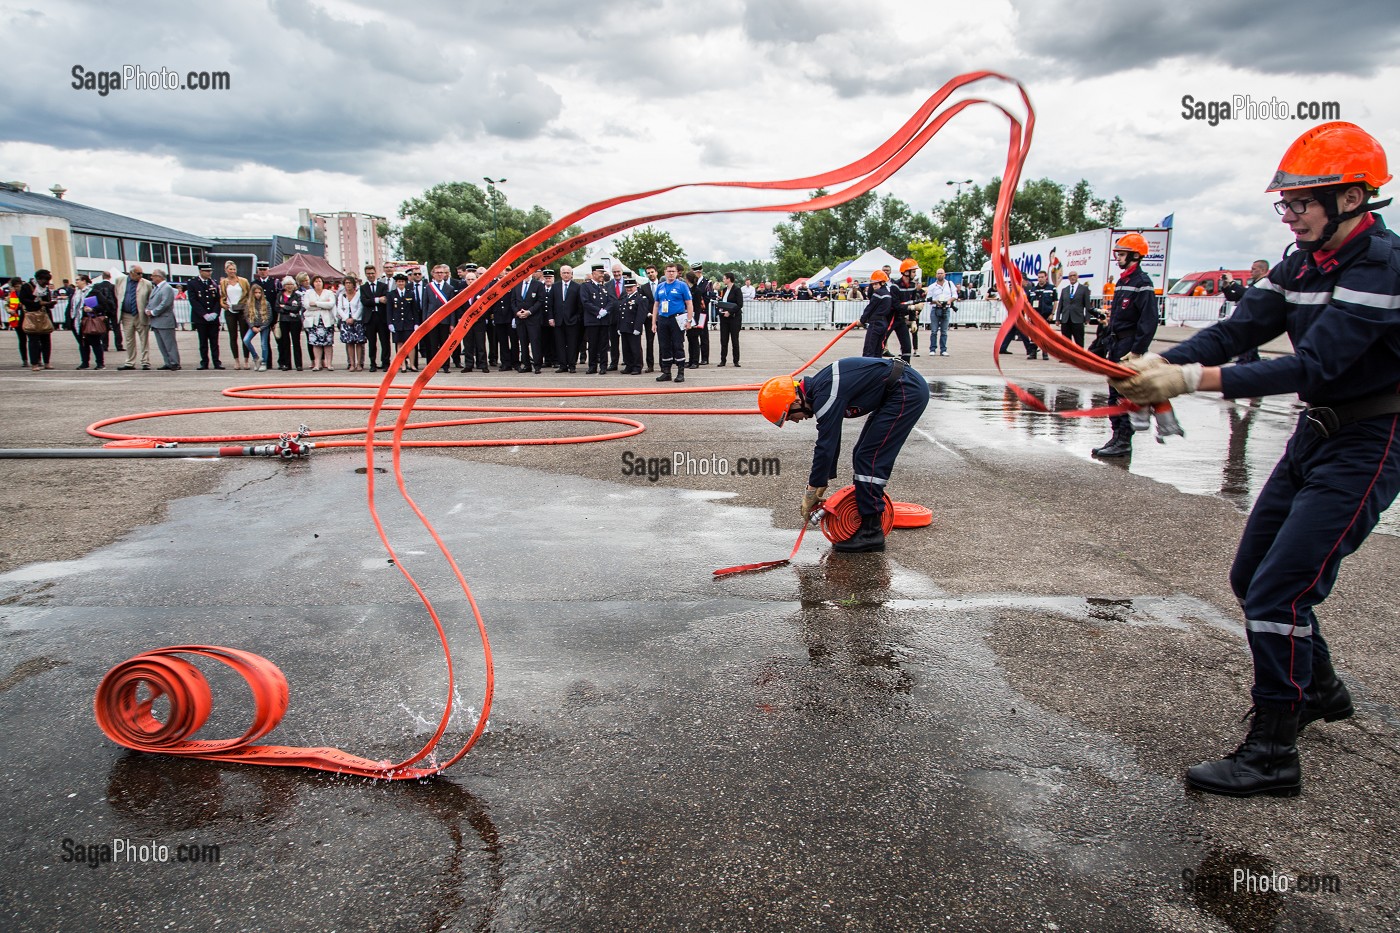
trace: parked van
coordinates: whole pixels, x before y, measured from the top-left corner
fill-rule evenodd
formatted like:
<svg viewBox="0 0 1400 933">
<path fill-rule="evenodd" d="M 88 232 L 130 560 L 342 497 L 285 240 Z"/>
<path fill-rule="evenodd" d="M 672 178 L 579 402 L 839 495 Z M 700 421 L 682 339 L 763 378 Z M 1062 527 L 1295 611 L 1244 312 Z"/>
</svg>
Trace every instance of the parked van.
<svg viewBox="0 0 1400 933">
<path fill-rule="evenodd" d="M 1190 296 L 1195 294 L 1198 287 L 1202 289 L 1201 295 L 1212 296 L 1220 294 L 1222 278 L 1227 270 L 1220 269 L 1211 271 L 1192 272 L 1179 279 L 1167 293 L 1171 296 Z M 1250 272 L 1247 268 L 1243 270 L 1228 270 L 1233 278 L 1245 283 L 1249 281 Z"/>
</svg>

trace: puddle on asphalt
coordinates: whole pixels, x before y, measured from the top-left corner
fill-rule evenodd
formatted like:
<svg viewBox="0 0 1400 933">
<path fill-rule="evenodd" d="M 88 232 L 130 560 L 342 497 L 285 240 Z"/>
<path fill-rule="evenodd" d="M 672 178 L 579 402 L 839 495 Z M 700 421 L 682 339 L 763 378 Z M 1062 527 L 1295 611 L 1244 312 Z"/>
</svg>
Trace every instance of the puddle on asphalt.
<svg viewBox="0 0 1400 933">
<path fill-rule="evenodd" d="M 1285 397 L 1228 401 L 1204 396 L 1186 396 L 1173 402 L 1186 436 L 1155 443 L 1150 432 L 1136 434 L 1133 455 L 1126 461 L 1096 461 L 1089 452 L 1104 443 L 1110 433 L 1105 418 L 1064 418 L 1026 410 L 1002 379 L 962 377 L 929 381 L 938 440 L 960 449 L 1010 449 L 1022 444 L 1050 442 L 1101 468 L 1121 468 L 1173 486 L 1184 493 L 1221 497 L 1247 513 L 1281 455 L 1299 417 L 1299 406 Z M 1045 383 L 1019 382 L 1020 386 L 1055 412 L 1107 405 L 1107 391 Z M 1394 506 L 1382 515 L 1375 532 L 1400 536 L 1400 509 Z M 1001 425 L 1006 431 L 987 431 L 988 424 Z"/>
</svg>

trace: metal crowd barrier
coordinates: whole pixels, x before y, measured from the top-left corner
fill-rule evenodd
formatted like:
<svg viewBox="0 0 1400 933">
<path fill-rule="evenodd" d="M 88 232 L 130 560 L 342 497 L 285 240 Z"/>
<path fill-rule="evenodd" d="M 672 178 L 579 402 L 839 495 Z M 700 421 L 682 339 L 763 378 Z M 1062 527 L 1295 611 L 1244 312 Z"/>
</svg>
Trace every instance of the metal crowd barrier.
<svg viewBox="0 0 1400 933">
<path fill-rule="evenodd" d="M 178 326 L 183 329 L 189 329 L 191 322 L 191 309 L 188 300 L 184 298 L 175 298 L 174 309 Z M 62 302 L 54 307 L 53 314 L 55 324 L 61 327 L 67 322 L 67 302 Z"/>
<path fill-rule="evenodd" d="M 1222 294 L 1213 296 L 1164 296 L 1164 319 L 1167 325 L 1177 325 L 1195 323 L 1213 323 L 1226 317 L 1228 309 Z"/>
</svg>

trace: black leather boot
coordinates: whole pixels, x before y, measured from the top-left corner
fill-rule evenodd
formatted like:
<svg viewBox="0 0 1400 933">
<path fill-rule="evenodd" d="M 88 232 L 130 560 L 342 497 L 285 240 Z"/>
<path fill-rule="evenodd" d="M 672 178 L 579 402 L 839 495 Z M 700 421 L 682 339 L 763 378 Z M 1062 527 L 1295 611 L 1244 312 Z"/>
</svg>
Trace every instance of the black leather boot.
<svg viewBox="0 0 1400 933">
<path fill-rule="evenodd" d="M 1112 436 L 1108 443 L 1092 450 L 1092 454 L 1097 457 L 1112 458 L 1129 456 L 1132 452 L 1132 430 L 1115 428 Z"/>
<path fill-rule="evenodd" d="M 833 546 L 835 550 L 843 552 L 862 552 L 885 551 L 885 540 L 880 513 L 870 515 L 862 515 L 860 527 L 857 532 L 845 541 L 835 542 Z"/>
<path fill-rule="evenodd" d="M 1354 709 L 1349 692 L 1329 661 L 1314 662 L 1311 683 L 1305 693 L 1303 708 L 1299 716 L 1299 730 L 1320 719 L 1331 722 L 1352 717 Z"/>
<path fill-rule="evenodd" d="M 1188 769 L 1186 779 L 1189 787 L 1206 792 L 1237 797 L 1247 797 L 1263 794 L 1284 797 L 1297 796 L 1301 791 L 1301 771 L 1296 739 L 1299 726 L 1299 712 L 1278 707 L 1256 706 L 1253 711 L 1253 720 L 1245 740 L 1234 753 L 1220 760 L 1200 764 Z"/>
</svg>

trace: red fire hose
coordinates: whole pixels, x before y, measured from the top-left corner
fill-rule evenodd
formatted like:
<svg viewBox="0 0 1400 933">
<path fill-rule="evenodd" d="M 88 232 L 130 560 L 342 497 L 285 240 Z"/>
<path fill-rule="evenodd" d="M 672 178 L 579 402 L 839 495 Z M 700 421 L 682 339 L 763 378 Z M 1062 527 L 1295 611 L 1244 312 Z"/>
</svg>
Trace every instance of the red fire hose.
<svg viewBox="0 0 1400 933">
<path fill-rule="evenodd" d="M 424 321 L 400 348 L 372 399 L 345 385 L 243 386 L 225 393 L 240 399 L 297 399 L 311 404 L 257 404 L 220 408 L 182 409 L 104 419 L 88 428 L 93 436 L 114 440 L 151 438 L 107 430 L 115 426 L 168 417 L 236 411 L 368 411 L 365 428 L 309 432 L 317 447 L 360 447 L 364 452 L 369 512 L 384 548 L 424 605 L 438 636 L 447 669 L 444 709 L 435 731 L 417 751 L 398 762 L 373 762 L 339 750 L 250 744 L 272 731 L 287 707 L 287 681 L 270 661 L 246 652 L 211 646 L 180 646 L 144 653 L 114 668 L 102 682 L 95 701 L 97 720 L 110 739 L 129 748 L 216 760 L 271 765 L 291 765 L 390 780 L 424 777 L 450 767 L 471 750 L 486 728 L 494 692 L 494 667 L 485 622 L 458 564 L 406 488 L 401 459 L 404 448 L 580 443 L 634 436 L 645 427 L 630 414 L 755 415 L 755 409 L 656 409 L 576 408 L 567 413 L 530 407 L 441 404 L 452 400 L 519 399 L 755 391 L 758 385 L 648 389 L 502 390 L 495 387 L 431 387 L 430 382 L 471 327 L 494 303 L 532 273 L 589 244 L 641 225 L 683 216 L 753 212 L 790 214 L 836 207 L 877 187 L 913 158 L 954 116 L 975 105 L 991 106 L 1006 116 L 1010 130 L 1006 165 L 995 217 L 993 262 L 1008 310 L 1025 305 L 1024 294 L 1007 286 L 1006 222 L 1034 126 L 1034 113 L 1023 85 L 993 71 L 977 71 L 950 80 L 875 151 L 845 166 L 819 174 L 783 180 L 674 185 L 596 202 L 566 215 L 508 249 L 483 275 Z M 396 488 L 434 541 L 455 578 L 474 617 L 483 652 L 484 682 L 480 715 L 463 747 L 428 768 L 417 765 L 431 754 L 448 729 L 456 680 L 444 624 L 435 606 L 391 546 L 377 511 L 374 463 L 378 447 L 389 447 Z M 837 190 L 806 200 L 714 210 L 664 211 L 609 224 L 548 246 L 544 244 L 597 212 L 687 187 L 705 187 L 804 192 L 819 188 Z M 241 738 L 211 741 L 193 740 L 212 703 L 204 676 L 181 654 L 208 658 L 227 664 L 246 678 L 255 696 L 255 722 Z M 539 421 L 595 423 L 619 429 L 564 437 L 497 440 L 407 441 L 406 432 L 428 428 Z M 460 314 L 448 337 L 408 387 L 396 383 L 394 376 L 431 330 Z M 1004 82 L 1014 88 L 1026 113 L 1025 123 L 999 103 L 972 96 L 944 106 L 956 92 L 982 80 Z M 1045 345 L 1072 365 L 1108 374 L 1103 360 L 1069 353 L 1051 334 Z M 273 440 L 276 434 L 187 438 L 164 436 L 157 441 L 226 444 Z M 410 423 L 411 414 L 419 410 L 486 415 Z M 151 715 L 152 703 L 161 696 L 167 698 L 171 710 L 164 724 Z M 800 373 L 834 345 L 839 335 L 794 374 Z M 379 422 L 384 411 L 393 413 L 391 425 Z M 887 521 L 895 520 L 895 508 L 886 509 Z M 338 394 L 320 394 L 323 389 L 345 390 Z M 294 390 L 318 389 L 312 396 Z"/>
</svg>

